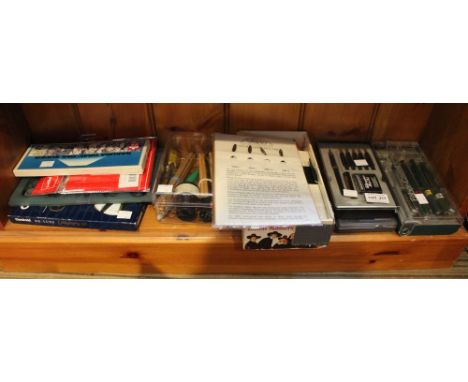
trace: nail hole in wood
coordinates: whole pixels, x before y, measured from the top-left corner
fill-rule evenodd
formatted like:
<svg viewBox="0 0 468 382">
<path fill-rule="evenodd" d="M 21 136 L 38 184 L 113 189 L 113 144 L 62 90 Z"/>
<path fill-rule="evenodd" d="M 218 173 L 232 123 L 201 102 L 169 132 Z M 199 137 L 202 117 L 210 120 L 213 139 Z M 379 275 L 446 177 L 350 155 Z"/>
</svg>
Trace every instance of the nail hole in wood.
<svg viewBox="0 0 468 382">
<path fill-rule="evenodd" d="M 393 255 L 397 255 L 401 254 L 397 251 L 381 251 L 383 252 L 378 252 L 373 255 L 376 256 L 380 256 Z"/>
<path fill-rule="evenodd" d="M 125 256 L 123 257 L 134 259 L 138 259 L 140 258 L 140 254 L 137 252 L 133 252 L 134 251 L 130 252 L 127 252 Z"/>
</svg>

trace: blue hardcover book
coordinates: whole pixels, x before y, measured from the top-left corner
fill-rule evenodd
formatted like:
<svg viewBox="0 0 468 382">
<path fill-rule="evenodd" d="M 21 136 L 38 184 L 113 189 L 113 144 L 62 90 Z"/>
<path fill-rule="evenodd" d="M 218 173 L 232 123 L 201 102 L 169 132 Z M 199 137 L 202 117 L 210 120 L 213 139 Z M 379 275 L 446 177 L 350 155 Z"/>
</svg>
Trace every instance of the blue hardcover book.
<svg viewBox="0 0 468 382">
<path fill-rule="evenodd" d="M 26 151 L 14 170 L 15 176 L 22 177 L 69 175 L 78 175 L 87 174 L 92 175 L 115 174 L 140 174 L 144 171 L 150 140 L 141 138 L 123 139 L 105 141 L 70 143 L 44 144 L 31 145 Z"/>
<path fill-rule="evenodd" d="M 68 227 L 79 228 L 94 228 L 104 230 L 128 230 L 133 231 L 137 230 L 145 211 L 147 203 L 118 203 L 116 204 L 78 205 L 60 206 L 50 206 L 46 207 L 38 206 L 24 206 L 12 208 L 9 215 L 10 220 L 14 223 L 25 224 Z"/>
</svg>

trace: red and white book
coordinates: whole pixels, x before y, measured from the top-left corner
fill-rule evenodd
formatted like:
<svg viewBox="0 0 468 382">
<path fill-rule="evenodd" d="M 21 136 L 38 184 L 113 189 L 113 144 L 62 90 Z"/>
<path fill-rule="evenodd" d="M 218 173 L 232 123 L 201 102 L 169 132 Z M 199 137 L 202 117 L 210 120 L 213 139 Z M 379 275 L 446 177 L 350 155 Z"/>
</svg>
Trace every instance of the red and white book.
<svg viewBox="0 0 468 382">
<path fill-rule="evenodd" d="M 31 194 L 33 195 L 56 194 L 92 193 L 121 192 L 145 192 L 150 191 L 153 168 L 157 149 L 154 139 L 151 143 L 144 169 L 143 174 L 117 174 L 95 175 L 47 176 L 49 177 L 41 177 Z"/>
</svg>

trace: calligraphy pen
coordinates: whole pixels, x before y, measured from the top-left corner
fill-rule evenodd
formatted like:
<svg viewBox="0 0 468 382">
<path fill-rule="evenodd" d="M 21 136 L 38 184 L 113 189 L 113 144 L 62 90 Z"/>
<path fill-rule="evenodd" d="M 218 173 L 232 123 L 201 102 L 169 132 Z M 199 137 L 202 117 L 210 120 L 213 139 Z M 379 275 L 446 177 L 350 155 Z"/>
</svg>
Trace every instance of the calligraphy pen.
<svg viewBox="0 0 468 382">
<path fill-rule="evenodd" d="M 329 150 L 329 157 L 331 165 L 335 175 L 336 180 L 340 189 L 340 192 L 343 193 L 344 186 L 335 157 L 331 150 Z"/>
<path fill-rule="evenodd" d="M 174 188 L 179 184 L 183 182 L 192 168 L 196 158 L 194 154 L 190 153 L 186 158 L 181 159 L 180 164 L 175 174 L 170 179 L 169 183 Z M 166 206 L 158 215 L 158 220 L 162 220 L 171 210 L 173 206 Z M 161 195 L 159 203 L 167 204 L 171 202 L 173 198 L 172 195 Z"/>
</svg>

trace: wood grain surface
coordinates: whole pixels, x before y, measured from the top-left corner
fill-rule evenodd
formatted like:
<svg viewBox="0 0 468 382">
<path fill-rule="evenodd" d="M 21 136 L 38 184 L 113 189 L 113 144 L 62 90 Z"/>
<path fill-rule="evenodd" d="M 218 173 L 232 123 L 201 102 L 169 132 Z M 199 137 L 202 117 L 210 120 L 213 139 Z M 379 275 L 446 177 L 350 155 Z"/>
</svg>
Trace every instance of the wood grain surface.
<svg viewBox="0 0 468 382">
<path fill-rule="evenodd" d="M 82 134 L 87 134 L 94 135 L 96 139 L 108 139 L 129 137 L 150 136 L 156 135 L 149 114 L 148 105 L 140 103 L 141 104 L 78 104 L 77 106 L 81 123 L 81 130 Z"/>
<path fill-rule="evenodd" d="M 301 104 L 259 104 L 261 103 L 247 104 L 234 103 L 229 105 L 229 133 L 235 133 L 240 130 L 300 130 Z"/>
<path fill-rule="evenodd" d="M 224 132 L 224 104 L 201 103 L 199 104 L 153 104 L 152 106 L 156 128 L 156 132 L 159 139 L 164 143 L 169 133 L 177 131 L 197 131 L 207 133 Z"/>
<path fill-rule="evenodd" d="M 206 225 L 188 224 L 176 225 L 157 222 L 152 208 L 148 208 L 139 232 L 102 232 L 94 230 L 32 226 L 8 223 L 5 230 L 0 233 L 0 270 L 15 272 L 50 272 L 141 275 L 146 274 L 205 274 L 220 273 L 229 274 L 248 273 L 252 274 L 354 271 L 367 271 L 389 269 L 421 269 L 449 267 L 468 243 L 468 234 L 463 230 L 448 236 L 401 237 L 393 233 L 334 234 L 328 247 L 318 249 L 298 250 L 247 251 L 241 249 L 240 231 L 217 231 Z"/>
<path fill-rule="evenodd" d="M 428 121 L 433 105 L 428 104 L 266 104 L 117 104 L 24 104 L 23 108 L 28 121 L 35 141 L 45 141 L 53 139 L 70 140 L 85 134 L 94 134 L 100 138 L 152 135 L 156 133 L 164 140 L 169 130 L 217 132 L 222 131 L 235 132 L 246 129 L 271 130 L 307 130 L 315 140 L 358 140 L 377 139 L 418 140 Z"/>
<path fill-rule="evenodd" d="M 41 143 L 62 142 L 74 141 L 80 138 L 81 128 L 79 120 L 77 117 L 76 110 L 73 104 L 23 104 L 23 110 L 29 125 L 33 142 Z"/>
<path fill-rule="evenodd" d="M 305 108 L 303 129 L 308 132 L 313 141 L 323 140 L 350 141 L 364 141 L 368 139 L 377 105 L 375 104 L 349 104 L 307 104 Z"/>
<path fill-rule="evenodd" d="M 111 104 L 113 115 L 116 122 L 114 136 L 115 138 L 128 137 L 133 137 L 154 136 L 156 132 L 150 113 L 152 113 L 151 109 L 151 105 L 142 103 L 122 104 L 124 103 L 116 103 Z"/>
<path fill-rule="evenodd" d="M 7 219 L 8 206 L 7 205 L 9 197 L 17 183 L 17 179 L 14 176 L 12 171 L 29 143 L 29 132 L 20 105 L 14 105 L 0 104 L 0 229 L 2 229 Z"/>
<path fill-rule="evenodd" d="M 433 104 L 387 104 L 380 104 L 378 107 L 372 132 L 372 140 L 380 140 L 419 141 L 422 133 L 427 124 L 433 108 Z"/>
<path fill-rule="evenodd" d="M 87 134 L 96 139 L 112 139 L 115 135 L 115 122 L 113 119 L 111 104 L 105 103 L 87 103 L 83 104 L 77 104 L 76 106 L 78 110 L 81 123 L 81 134 Z"/>
<path fill-rule="evenodd" d="M 424 131 L 421 140 L 421 145 L 434 166 L 438 171 L 454 198 L 457 205 L 461 207 L 461 212 L 464 216 L 467 212 L 464 202 L 468 195 L 468 175 L 467 156 L 468 134 L 468 105 L 464 104 L 436 104 L 427 127 Z"/>
</svg>

